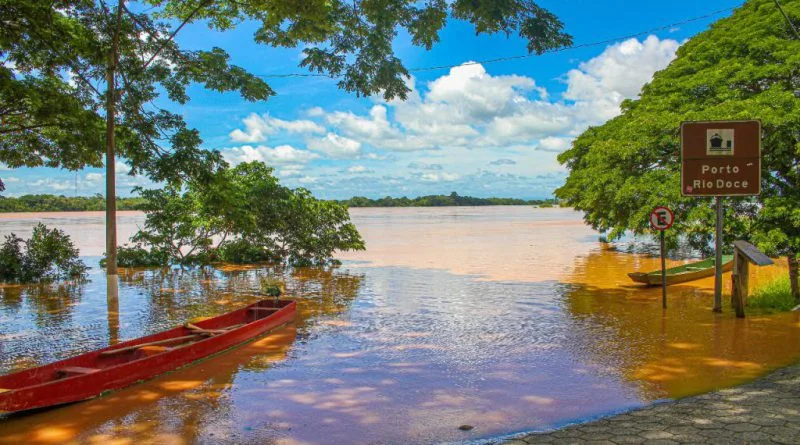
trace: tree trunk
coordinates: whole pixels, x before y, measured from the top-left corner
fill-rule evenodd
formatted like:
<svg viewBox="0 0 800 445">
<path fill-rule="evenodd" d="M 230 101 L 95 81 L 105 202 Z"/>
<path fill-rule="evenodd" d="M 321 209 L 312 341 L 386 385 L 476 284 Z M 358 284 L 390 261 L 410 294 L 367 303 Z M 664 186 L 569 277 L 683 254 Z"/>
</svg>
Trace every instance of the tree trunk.
<svg viewBox="0 0 800 445">
<path fill-rule="evenodd" d="M 792 253 L 788 256 L 789 274 L 791 290 L 791 293 L 794 298 L 796 302 L 800 303 L 800 295 L 799 270 L 799 262 L 797 254 Z"/>
<path fill-rule="evenodd" d="M 109 53 L 108 67 L 106 75 L 107 85 L 106 113 L 107 117 L 106 140 L 106 239 L 107 275 L 117 275 L 117 244 L 116 203 L 115 154 L 115 112 L 116 98 L 115 73 L 119 58 L 119 35 L 122 16 L 123 0 L 120 0 L 117 9 L 116 20 L 116 29 L 113 36 L 111 49 Z"/>
</svg>

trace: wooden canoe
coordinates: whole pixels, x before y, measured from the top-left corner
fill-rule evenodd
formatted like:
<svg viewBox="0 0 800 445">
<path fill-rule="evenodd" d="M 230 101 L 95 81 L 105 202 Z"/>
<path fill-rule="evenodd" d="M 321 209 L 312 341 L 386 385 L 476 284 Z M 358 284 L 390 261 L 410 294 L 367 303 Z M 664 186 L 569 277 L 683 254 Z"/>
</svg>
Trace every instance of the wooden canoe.
<svg viewBox="0 0 800 445">
<path fill-rule="evenodd" d="M 14 412 L 47 407 L 90 399 L 110 391 L 122 388 L 190 364 L 214 354 L 224 351 L 279 327 L 293 320 L 296 310 L 296 302 L 289 300 L 271 300 L 260 301 L 238 310 L 201 321 L 125 342 L 46 365 L 0 376 L 0 412 Z"/>
<path fill-rule="evenodd" d="M 666 277 L 667 285 L 682 283 L 699 279 L 715 275 L 715 258 L 708 259 L 671 268 L 666 270 Z M 628 275 L 634 282 L 646 284 L 650 286 L 657 286 L 661 285 L 661 269 L 649 272 L 639 272 L 629 273 Z M 733 255 L 723 255 L 723 273 L 732 270 L 733 264 Z"/>
</svg>

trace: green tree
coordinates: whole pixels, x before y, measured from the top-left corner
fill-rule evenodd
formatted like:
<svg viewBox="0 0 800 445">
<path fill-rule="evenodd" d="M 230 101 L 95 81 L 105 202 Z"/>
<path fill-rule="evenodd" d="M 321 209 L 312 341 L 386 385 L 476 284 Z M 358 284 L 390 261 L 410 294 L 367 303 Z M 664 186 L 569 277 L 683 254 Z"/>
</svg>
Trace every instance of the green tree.
<svg viewBox="0 0 800 445">
<path fill-rule="evenodd" d="M 361 95 L 382 94 L 387 98 L 405 98 L 409 90 L 403 79 L 409 73 L 393 52 L 393 41 L 401 29 L 410 35 L 413 43 L 430 49 L 449 16 L 471 22 L 478 33 L 515 32 L 528 41 L 528 50 L 538 53 L 572 43 L 559 20 L 532 0 L 482 0 L 430 1 L 424 5 L 400 0 L 318 0 L 308 1 L 282 0 L 144 0 L 153 7 L 136 14 L 121 0 L 113 8 L 100 0 L 0 0 L 0 119 L 0 161 L 13 167 L 45 165 L 73 169 L 106 164 L 106 179 L 108 274 L 116 274 L 116 230 L 115 163 L 117 155 L 127 160 L 131 174 L 146 173 L 151 179 L 176 184 L 185 178 L 211 174 L 220 164 L 220 154 L 199 149 L 201 140 L 197 131 L 187 127 L 181 116 L 153 104 L 162 94 L 180 106 L 188 101 L 187 87 L 194 82 L 214 91 L 238 91 L 246 100 L 264 100 L 274 93 L 265 82 L 237 67 L 229 65 L 227 52 L 217 47 L 207 51 L 183 51 L 173 38 L 186 25 L 201 19 L 214 29 L 227 30 L 248 19 L 261 23 L 254 40 L 269 46 L 292 47 L 308 44 L 301 65 L 339 79 L 339 88 Z M 160 18 L 173 20 L 173 26 L 156 21 Z"/>
<path fill-rule="evenodd" d="M 729 17 L 719 21 L 681 46 L 674 61 L 643 88 L 639 99 L 623 102 L 621 115 L 598 127 L 587 130 L 558 159 L 571 170 L 566 183 L 555 193 L 568 204 L 584 212 L 585 218 L 595 229 L 609 233 L 609 239 L 619 238 L 627 229 L 640 234 L 648 231 L 648 213 L 656 205 L 671 205 L 676 211 L 675 229 L 668 232 L 674 239 L 680 234 L 696 247 L 706 248 L 711 240 L 714 214 L 709 199 L 680 197 L 680 123 L 689 120 L 761 119 L 763 128 L 762 195 L 752 198 L 731 198 L 726 200 L 725 239 L 750 238 L 769 254 L 786 256 L 789 261 L 793 293 L 798 300 L 797 259 L 800 248 L 800 99 L 800 42 L 772 0 L 749 0 Z M 800 1 L 784 1 L 784 8 L 792 21 L 800 22 Z"/>
<path fill-rule="evenodd" d="M 147 215 L 144 227 L 131 240 L 139 246 L 120 249 L 125 264 L 133 265 L 162 265 L 166 263 L 189 264 L 206 264 L 220 260 L 238 262 L 282 261 L 292 265 L 324 265 L 330 262 L 335 251 L 364 250 L 364 243 L 350 219 L 346 207 L 334 202 L 315 199 L 306 189 L 290 189 L 280 185 L 271 168 L 260 162 L 242 163 L 234 168 L 224 168 L 215 173 L 207 184 L 189 180 L 185 191 L 174 187 L 142 191 Z"/>
<path fill-rule="evenodd" d="M 34 0 L 28 1 L 0 0 L 0 58 L 3 62 L 0 72 L 0 161 L 12 167 L 45 165 L 76 170 L 87 166 L 106 166 L 107 249 L 111 260 L 108 266 L 108 274 L 116 274 L 116 190 L 115 172 L 117 155 L 127 160 L 131 174 L 144 173 L 154 180 L 176 184 L 185 178 L 209 174 L 222 164 L 220 153 L 199 149 L 201 140 L 197 131 L 187 127 L 181 116 L 155 105 L 154 101 L 163 95 L 179 105 L 188 102 L 187 87 L 196 82 L 214 91 L 238 91 L 246 100 L 264 100 L 274 93 L 265 82 L 237 67 L 228 64 L 228 55 L 218 47 L 204 52 L 181 50 L 174 41 L 175 32 L 192 19 L 193 13 L 187 14 L 176 29 L 155 21 L 153 14 L 131 12 L 122 0 L 112 9 L 101 0 Z"/>
</svg>

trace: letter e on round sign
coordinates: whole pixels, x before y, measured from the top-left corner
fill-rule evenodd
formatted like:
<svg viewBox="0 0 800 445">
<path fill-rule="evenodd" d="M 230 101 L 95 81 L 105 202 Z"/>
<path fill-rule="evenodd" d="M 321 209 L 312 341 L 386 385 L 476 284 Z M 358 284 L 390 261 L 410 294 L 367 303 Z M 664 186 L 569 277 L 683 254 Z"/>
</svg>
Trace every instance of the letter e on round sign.
<svg viewBox="0 0 800 445">
<path fill-rule="evenodd" d="M 663 206 L 660 206 L 653 209 L 650 215 L 650 224 L 652 228 L 657 230 L 664 231 L 672 227 L 674 220 L 674 214 L 671 209 Z"/>
</svg>

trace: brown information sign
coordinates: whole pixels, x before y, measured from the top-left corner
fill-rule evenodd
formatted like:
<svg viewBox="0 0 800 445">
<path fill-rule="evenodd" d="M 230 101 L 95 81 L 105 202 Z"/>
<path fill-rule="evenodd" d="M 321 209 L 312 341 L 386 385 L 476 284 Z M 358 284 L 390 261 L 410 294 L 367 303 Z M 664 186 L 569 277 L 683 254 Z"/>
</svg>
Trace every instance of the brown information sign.
<svg viewBox="0 0 800 445">
<path fill-rule="evenodd" d="M 681 126 L 681 192 L 683 196 L 744 196 L 760 194 L 761 170 L 761 121 L 712 121 L 710 122 L 684 122 Z"/>
</svg>

